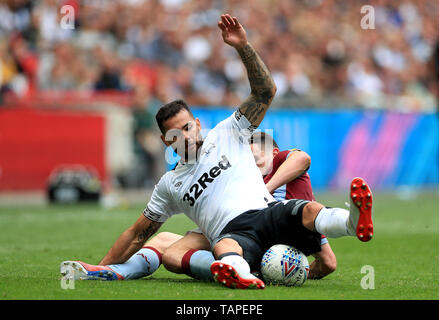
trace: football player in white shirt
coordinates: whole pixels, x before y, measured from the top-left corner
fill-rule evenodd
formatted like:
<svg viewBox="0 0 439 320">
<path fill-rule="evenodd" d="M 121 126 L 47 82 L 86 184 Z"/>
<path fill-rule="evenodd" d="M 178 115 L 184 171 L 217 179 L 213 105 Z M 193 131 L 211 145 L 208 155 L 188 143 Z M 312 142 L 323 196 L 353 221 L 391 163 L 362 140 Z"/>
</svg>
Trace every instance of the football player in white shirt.
<svg viewBox="0 0 439 320">
<path fill-rule="evenodd" d="M 121 264 L 133 257 L 169 217 L 182 212 L 195 222 L 206 237 L 217 261 L 211 264 L 211 271 L 216 281 L 233 288 L 265 288 L 265 283 L 250 273 L 250 268 L 260 264 L 262 255 L 271 245 L 281 243 L 293 245 L 307 255 L 320 250 L 321 233 L 329 237 L 356 236 L 363 241 L 369 241 L 373 235 L 371 191 L 361 178 L 355 178 L 351 184 L 351 198 L 354 202 L 349 211 L 337 208 L 326 208 L 320 203 L 301 200 L 292 200 L 276 202 L 267 189 L 256 165 L 248 141 L 251 133 L 261 122 L 274 96 L 276 88 L 268 70 L 253 48 L 247 41 L 246 32 L 236 18 L 226 14 L 222 15 L 218 25 L 222 32 L 224 42 L 235 48 L 246 67 L 252 92 L 233 115 L 221 122 L 202 140 L 200 122 L 195 119 L 184 101 L 178 100 L 167 104 L 159 110 L 156 119 L 163 134 L 162 139 L 166 145 L 171 146 L 182 158 L 175 169 L 165 174 L 155 188 L 151 198 L 143 213 L 132 226 L 122 233 L 99 265 Z"/>
<path fill-rule="evenodd" d="M 108 266 L 99 266 L 87 264 L 81 261 L 74 262 L 83 273 L 76 278 L 103 280 L 128 280 L 141 278 L 150 275 L 155 272 L 162 262 L 166 269 L 175 273 L 183 273 L 197 279 L 208 280 L 214 280 L 209 267 L 216 260 L 210 250 L 209 242 L 199 229 L 189 231 L 185 236 L 167 232 L 160 232 L 148 241 L 142 249 L 125 263 Z M 301 172 L 308 170 L 310 160 L 308 155 L 303 152 L 296 152 L 295 157 L 290 157 L 281 166 L 283 170 L 274 169 L 270 181 L 275 180 L 277 185 L 284 183 L 278 190 L 285 190 L 288 184 L 293 183 Z M 267 171 L 267 163 L 271 163 L 274 158 L 274 150 L 278 148 L 271 136 L 264 133 L 259 132 L 252 135 L 250 145 L 257 165 L 263 174 Z M 316 258 L 310 267 L 308 278 L 319 279 L 336 270 L 336 258 L 325 237 L 321 243 L 321 250 L 312 255 Z M 290 195 L 276 192 L 282 196 L 275 196 L 276 200 L 285 200 L 298 198 L 302 199 L 313 200 L 311 183 L 307 179 L 300 181 L 298 185 L 291 186 Z M 300 197 L 294 197 L 299 193 Z M 267 182 L 265 177 L 263 181 Z M 268 139 L 268 143 L 264 140 Z"/>
</svg>

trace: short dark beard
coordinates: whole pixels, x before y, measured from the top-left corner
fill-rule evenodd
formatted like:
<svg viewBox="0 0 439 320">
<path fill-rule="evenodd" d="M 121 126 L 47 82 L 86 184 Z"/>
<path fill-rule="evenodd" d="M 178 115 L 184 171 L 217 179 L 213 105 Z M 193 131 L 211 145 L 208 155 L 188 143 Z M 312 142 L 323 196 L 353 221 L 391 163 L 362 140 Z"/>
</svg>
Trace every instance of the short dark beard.
<svg viewBox="0 0 439 320">
<path fill-rule="evenodd" d="M 201 148 L 205 140 L 201 139 L 196 142 L 196 152 L 195 161 L 193 162 L 197 162 L 200 156 Z M 188 155 L 186 151 L 185 156 L 182 160 L 185 162 L 183 163 L 190 163 L 194 160 L 191 159 L 191 160 L 188 159 Z"/>
</svg>

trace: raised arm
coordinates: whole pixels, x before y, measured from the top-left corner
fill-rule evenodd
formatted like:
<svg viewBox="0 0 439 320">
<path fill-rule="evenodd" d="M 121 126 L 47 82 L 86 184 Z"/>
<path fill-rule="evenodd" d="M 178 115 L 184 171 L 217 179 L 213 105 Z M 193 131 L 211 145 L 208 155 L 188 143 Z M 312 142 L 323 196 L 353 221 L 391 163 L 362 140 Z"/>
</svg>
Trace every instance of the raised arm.
<svg viewBox="0 0 439 320">
<path fill-rule="evenodd" d="M 222 30 L 222 34 L 224 42 L 235 48 L 240 56 L 247 71 L 251 89 L 251 95 L 240 105 L 239 110 L 254 127 L 258 127 L 262 121 L 268 108 L 273 100 L 276 90 L 275 84 L 267 68 L 262 60 L 248 41 L 247 42 L 246 32 L 236 17 L 226 14 L 221 16 L 221 21 L 218 22 L 218 26 Z"/>
<path fill-rule="evenodd" d="M 142 248 L 144 244 L 160 227 L 164 223 L 153 221 L 141 214 L 141 215 L 134 224 L 121 234 L 112 247 L 99 264 L 100 265 L 120 264 L 128 260 L 131 256 Z"/>
</svg>

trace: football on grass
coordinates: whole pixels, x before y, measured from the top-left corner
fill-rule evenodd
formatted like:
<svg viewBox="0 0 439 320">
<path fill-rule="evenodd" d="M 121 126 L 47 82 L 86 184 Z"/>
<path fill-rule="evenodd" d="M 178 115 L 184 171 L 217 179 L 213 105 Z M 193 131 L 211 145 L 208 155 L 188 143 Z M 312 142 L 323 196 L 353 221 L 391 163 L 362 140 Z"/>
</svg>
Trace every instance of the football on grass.
<svg viewBox="0 0 439 320">
<path fill-rule="evenodd" d="M 309 268 L 308 258 L 300 251 L 294 247 L 282 244 L 277 244 L 268 249 L 263 256 L 261 263 L 261 271 L 264 281 L 268 284 L 272 284 L 290 286 L 301 286 L 306 281 Z"/>
</svg>

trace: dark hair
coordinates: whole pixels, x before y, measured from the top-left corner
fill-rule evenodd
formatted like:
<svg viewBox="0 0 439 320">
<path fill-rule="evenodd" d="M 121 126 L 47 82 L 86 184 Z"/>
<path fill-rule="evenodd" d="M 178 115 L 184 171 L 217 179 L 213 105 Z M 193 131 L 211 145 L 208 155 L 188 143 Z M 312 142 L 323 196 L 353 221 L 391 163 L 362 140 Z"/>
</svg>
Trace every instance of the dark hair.
<svg viewBox="0 0 439 320">
<path fill-rule="evenodd" d="M 158 111 L 156 115 L 156 120 L 159 127 L 163 135 L 164 133 L 165 135 L 165 130 L 163 124 L 165 121 L 173 117 L 183 109 L 187 110 L 192 117 L 193 117 L 193 115 L 187 104 L 182 100 L 175 100 L 173 101 L 168 103 L 162 106 Z"/>
<path fill-rule="evenodd" d="M 265 146 L 266 143 L 272 143 L 273 147 L 279 149 L 279 148 L 276 142 L 272 136 L 264 132 L 261 132 L 259 131 L 252 134 L 252 135 L 249 139 L 249 143 L 252 144 L 258 144 L 262 146 Z"/>
</svg>

